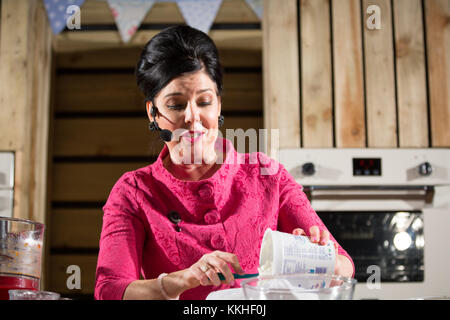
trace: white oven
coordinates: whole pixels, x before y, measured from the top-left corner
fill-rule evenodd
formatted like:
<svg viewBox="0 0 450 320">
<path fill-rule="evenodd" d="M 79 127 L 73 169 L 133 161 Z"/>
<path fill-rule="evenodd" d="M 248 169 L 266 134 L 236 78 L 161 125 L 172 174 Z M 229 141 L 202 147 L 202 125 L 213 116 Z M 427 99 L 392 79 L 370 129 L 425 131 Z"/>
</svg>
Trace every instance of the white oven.
<svg viewBox="0 0 450 320">
<path fill-rule="evenodd" d="M 450 296 L 450 187 L 450 149 L 311 149 L 280 149 L 279 160 L 303 188 L 310 200 L 313 207 L 337 240 L 353 258 L 356 271 L 355 277 L 358 281 L 355 292 L 355 299 L 401 299 Z"/>
</svg>

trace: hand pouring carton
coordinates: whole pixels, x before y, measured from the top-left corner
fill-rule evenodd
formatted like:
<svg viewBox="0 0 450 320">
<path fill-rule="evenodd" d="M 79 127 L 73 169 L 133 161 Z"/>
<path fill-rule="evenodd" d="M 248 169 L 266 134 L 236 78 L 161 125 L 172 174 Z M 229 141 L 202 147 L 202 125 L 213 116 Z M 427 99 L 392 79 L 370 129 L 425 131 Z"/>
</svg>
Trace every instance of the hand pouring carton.
<svg viewBox="0 0 450 320">
<path fill-rule="evenodd" d="M 260 275 L 280 275 L 297 273 L 318 274 L 334 274 L 334 270 L 336 255 L 334 244 L 330 241 L 325 245 L 320 245 L 310 242 L 309 237 L 274 231 L 268 228 L 265 232 L 261 245 L 260 258 L 260 266 L 259 271 Z"/>
</svg>

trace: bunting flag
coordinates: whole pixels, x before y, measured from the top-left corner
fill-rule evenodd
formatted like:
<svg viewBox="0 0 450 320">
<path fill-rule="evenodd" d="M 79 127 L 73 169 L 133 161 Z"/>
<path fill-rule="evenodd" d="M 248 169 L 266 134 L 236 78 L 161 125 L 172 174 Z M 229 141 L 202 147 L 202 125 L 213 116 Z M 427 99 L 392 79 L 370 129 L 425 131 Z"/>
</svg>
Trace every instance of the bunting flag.
<svg viewBox="0 0 450 320">
<path fill-rule="evenodd" d="M 67 26 L 68 20 L 72 15 L 76 13 L 76 10 L 73 10 L 73 6 L 81 7 L 85 0 L 44 0 L 44 3 L 49 21 L 54 34 L 59 34 Z"/>
<path fill-rule="evenodd" d="M 155 0 L 107 0 L 121 37 L 122 41 L 125 43 L 129 41 L 134 34 L 135 34 L 141 23 L 155 2 Z"/>
<path fill-rule="evenodd" d="M 202 31 L 208 33 L 218 12 L 223 0 L 96 0 L 99 1 L 105 1 L 108 3 L 123 42 L 128 42 L 136 32 L 145 17 L 149 11 L 156 2 L 176 2 L 185 20 L 186 24 Z M 64 30 L 65 26 L 69 29 L 82 29 L 82 21 L 81 16 L 82 10 L 79 10 L 85 0 L 43 0 L 44 2 L 50 24 L 54 33 L 57 34 Z M 262 19 L 263 7 L 263 0 L 245 0 L 259 18 Z M 75 28 L 71 22 L 75 16 L 75 10 L 78 6 L 78 20 L 75 20 Z M 81 28 L 77 24 L 81 19 Z"/>
<path fill-rule="evenodd" d="M 251 7 L 260 20 L 262 19 L 263 11 L 263 0 L 245 0 L 247 4 Z"/>
<path fill-rule="evenodd" d="M 177 3 L 180 10 L 185 20 L 187 25 L 202 31 L 208 33 L 211 27 L 219 9 L 222 3 L 222 0 L 178 0 Z"/>
</svg>

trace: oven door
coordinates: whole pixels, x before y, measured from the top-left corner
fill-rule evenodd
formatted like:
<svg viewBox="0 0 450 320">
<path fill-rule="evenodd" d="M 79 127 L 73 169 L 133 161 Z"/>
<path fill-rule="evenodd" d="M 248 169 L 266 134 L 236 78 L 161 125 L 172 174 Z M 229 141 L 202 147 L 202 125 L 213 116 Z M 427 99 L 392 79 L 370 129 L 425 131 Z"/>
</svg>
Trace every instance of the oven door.
<svg viewBox="0 0 450 320">
<path fill-rule="evenodd" d="M 365 282 L 376 272 L 375 276 L 382 282 L 419 282 L 424 280 L 424 226 L 423 215 L 421 211 L 364 211 L 330 212 L 318 211 L 317 213 L 331 233 L 352 258 L 355 265 L 355 277 L 359 283 Z"/>
<path fill-rule="evenodd" d="M 379 186 L 362 187 L 330 186 L 309 187 L 304 185 L 305 192 L 310 199 L 311 204 L 335 238 L 347 251 L 355 262 L 355 276 L 358 281 L 354 295 L 354 299 L 404 299 L 434 296 L 450 296 L 450 251 L 448 247 L 448 240 L 450 221 L 450 186 L 415 186 L 411 187 Z M 374 285 L 374 281 L 380 279 L 379 286 Z"/>
</svg>

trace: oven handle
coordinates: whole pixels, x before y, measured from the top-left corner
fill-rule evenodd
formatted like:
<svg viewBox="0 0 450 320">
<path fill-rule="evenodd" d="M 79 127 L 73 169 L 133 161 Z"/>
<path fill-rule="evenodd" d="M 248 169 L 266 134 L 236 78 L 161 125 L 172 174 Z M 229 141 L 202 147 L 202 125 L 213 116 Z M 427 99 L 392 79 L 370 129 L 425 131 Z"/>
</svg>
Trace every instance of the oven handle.
<svg viewBox="0 0 450 320">
<path fill-rule="evenodd" d="M 325 190 L 326 191 L 424 191 L 422 198 L 426 204 L 431 204 L 433 201 L 435 190 L 434 186 L 425 185 L 421 186 L 403 186 L 389 185 L 367 186 L 343 185 L 339 186 L 321 185 L 310 185 L 306 186 L 303 186 L 303 190 L 307 196 L 310 201 L 313 199 L 313 191 Z M 396 198 L 400 199 L 411 198 L 411 195 L 402 195 L 386 194 L 391 198 Z M 369 198 L 373 199 L 375 195 L 370 196 L 366 195 L 353 195 L 353 197 L 362 198 Z M 337 199 L 342 199 L 344 195 L 336 195 Z M 315 196 L 316 199 L 324 198 L 320 196 Z M 415 200 L 417 200 L 417 195 L 413 195 Z"/>
</svg>

